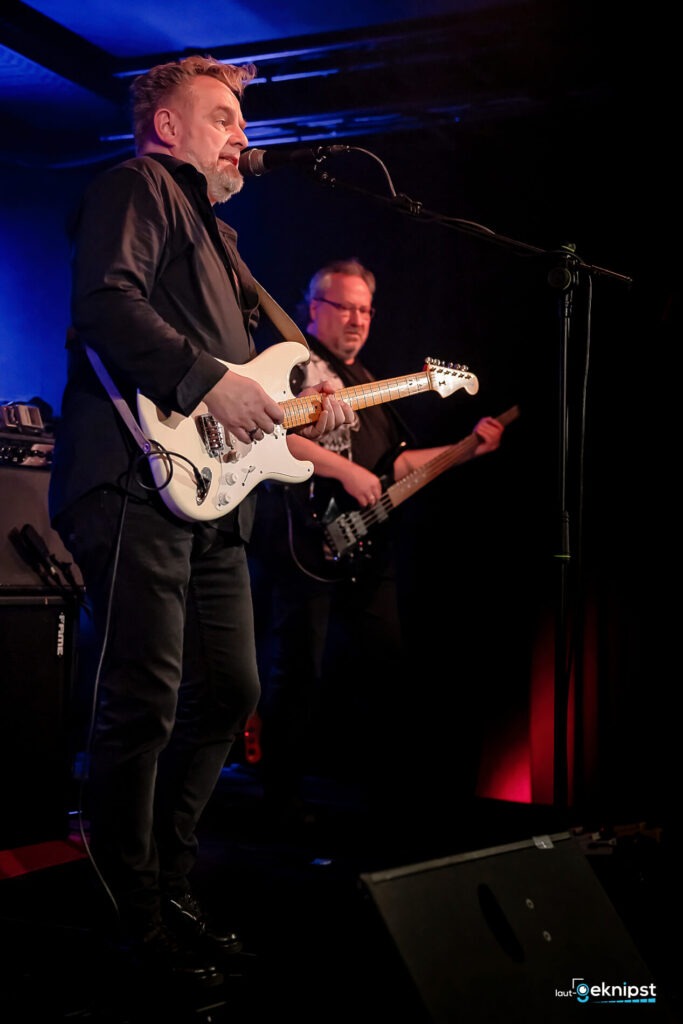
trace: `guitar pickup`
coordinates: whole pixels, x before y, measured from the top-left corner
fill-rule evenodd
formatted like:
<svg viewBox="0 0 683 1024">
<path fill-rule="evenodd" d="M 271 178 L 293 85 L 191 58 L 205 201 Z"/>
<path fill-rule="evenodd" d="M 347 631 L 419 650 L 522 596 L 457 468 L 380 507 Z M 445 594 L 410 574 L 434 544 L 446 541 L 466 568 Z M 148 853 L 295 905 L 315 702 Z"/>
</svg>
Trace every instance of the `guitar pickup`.
<svg viewBox="0 0 683 1024">
<path fill-rule="evenodd" d="M 325 529 L 325 535 L 329 544 L 335 555 L 339 557 L 351 548 L 356 546 L 362 537 L 366 535 L 368 531 L 361 514 L 357 513 L 346 513 L 327 525 Z"/>
</svg>

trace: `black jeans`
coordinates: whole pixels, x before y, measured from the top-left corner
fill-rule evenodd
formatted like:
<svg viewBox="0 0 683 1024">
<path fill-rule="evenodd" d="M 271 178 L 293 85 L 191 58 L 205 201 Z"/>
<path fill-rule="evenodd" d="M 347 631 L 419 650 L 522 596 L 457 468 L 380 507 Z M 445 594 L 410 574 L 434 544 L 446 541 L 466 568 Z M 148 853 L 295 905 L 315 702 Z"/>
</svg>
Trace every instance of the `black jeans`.
<svg viewBox="0 0 683 1024">
<path fill-rule="evenodd" d="M 97 709 L 91 744 L 86 803 L 94 860 L 115 897 L 124 928 L 137 932 L 159 919 L 161 894 L 184 891 L 198 852 L 196 826 L 217 782 L 235 738 L 258 703 L 259 691 L 249 574 L 243 544 L 206 523 L 183 523 L 152 504 L 128 500 L 118 543 L 123 498 L 114 491 L 89 494 L 61 516 L 55 526 L 83 574 L 102 656 L 96 684 Z"/>
</svg>

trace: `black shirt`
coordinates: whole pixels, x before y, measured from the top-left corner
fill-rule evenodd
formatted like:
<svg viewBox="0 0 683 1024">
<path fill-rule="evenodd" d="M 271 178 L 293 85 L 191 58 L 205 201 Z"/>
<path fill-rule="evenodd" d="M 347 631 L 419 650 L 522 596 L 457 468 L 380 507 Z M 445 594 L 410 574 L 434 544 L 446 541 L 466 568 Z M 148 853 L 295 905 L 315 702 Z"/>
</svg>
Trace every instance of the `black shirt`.
<svg viewBox="0 0 683 1024">
<path fill-rule="evenodd" d="M 50 487 L 51 517 L 97 486 L 121 484 L 137 445 L 84 354 L 83 344 L 96 351 L 135 414 L 137 388 L 162 409 L 188 415 L 227 370 L 217 359 L 242 365 L 256 355 L 251 332 L 257 321 L 258 297 L 254 280 L 238 254 L 236 232 L 216 217 L 207 196 L 205 178 L 190 165 L 160 154 L 130 159 L 96 177 L 87 189 L 72 230 L 73 259 L 72 324 L 68 341 L 68 377 L 58 425 Z M 242 536 L 248 533 L 254 495 L 250 495 L 221 522 L 226 528 L 238 517 Z"/>
</svg>

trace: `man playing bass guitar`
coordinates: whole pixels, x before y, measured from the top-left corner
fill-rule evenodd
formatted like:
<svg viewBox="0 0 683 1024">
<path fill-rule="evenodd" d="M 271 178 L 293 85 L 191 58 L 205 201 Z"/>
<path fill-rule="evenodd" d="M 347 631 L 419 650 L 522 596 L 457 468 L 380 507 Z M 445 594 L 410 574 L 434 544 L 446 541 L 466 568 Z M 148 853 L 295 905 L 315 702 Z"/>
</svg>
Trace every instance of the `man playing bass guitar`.
<svg viewBox="0 0 683 1024">
<path fill-rule="evenodd" d="M 270 625 L 261 644 L 263 694 L 259 708 L 262 781 L 266 808 L 276 824 L 300 824 L 311 817 L 301 794 L 310 743 L 309 731 L 325 679 L 339 666 L 338 651 L 357 655 L 352 679 L 345 688 L 349 717 L 373 715 L 382 714 L 384 738 L 400 742 L 400 723 L 390 719 L 401 714 L 399 690 L 403 664 L 395 566 L 390 546 L 383 546 L 358 578 L 339 578 L 311 567 L 311 560 L 299 557 L 293 531 L 300 533 L 302 509 L 322 509 L 330 485 L 334 485 L 362 510 L 378 506 L 385 482 L 399 480 L 449 448 L 409 449 L 405 431 L 391 404 L 379 404 L 328 433 L 319 443 L 297 435 L 288 437 L 288 446 L 294 457 L 314 463 L 314 474 L 308 481 L 292 485 L 264 483 L 249 556 L 256 598 L 264 594 L 271 607 L 261 610 Z M 374 379 L 358 357 L 367 341 L 372 317 L 375 276 L 355 258 L 328 263 L 313 275 L 307 292 L 309 363 L 295 368 L 301 377 L 292 390 L 327 379 L 336 387 L 360 386 Z M 485 416 L 475 426 L 478 443 L 471 454 L 481 455 L 498 449 L 504 427 L 498 420 Z M 386 756 L 386 744 L 380 751 L 370 739 L 365 749 L 353 748 L 378 783 Z M 322 531 L 312 523 L 311 543 L 321 545 Z M 397 689 L 390 695 L 381 681 Z M 375 471 L 383 464 L 386 478 Z"/>
</svg>

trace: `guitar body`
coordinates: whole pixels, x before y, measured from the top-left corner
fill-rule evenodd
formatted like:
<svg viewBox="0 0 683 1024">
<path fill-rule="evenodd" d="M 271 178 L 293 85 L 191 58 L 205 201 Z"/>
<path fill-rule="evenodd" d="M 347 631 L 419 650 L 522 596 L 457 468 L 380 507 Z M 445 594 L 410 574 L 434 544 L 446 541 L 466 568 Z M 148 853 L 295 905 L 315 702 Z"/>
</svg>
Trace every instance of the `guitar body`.
<svg viewBox="0 0 683 1024">
<path fill-rule="evenodd" d="M 388 554 L 390 542 L 389 525 L 385 520 L 370 532 L 361 526 L 363 513 L 355 502 L 337 481 L 316 477 L 309 483 L 285 488 L 284 495 L 289 523 L 289 542 L 291 555 L 303 573 L 325 582 L 358 582 L 367 570 L 375 569 Z M 340 536 L 346 537 L 348 532 L 351 539 L 345 544 L 340 543 Z"/>
<path fill-rule="evenodd" d="M 284 421 L 260 440 L 243 443 L 228 435 L 202 402 L 188 417 L 177 413 L 165 414 L 149 399 L 138 391 L 137 402 L 139 423 L 151 447 L 148 456 L 154 480 L 167 507 L 185 521 L 214 520 L 233 510 L 260 482 L 270 479 L 286 483 L 300 483 L 313 475 L 313 463 L 295 459 L 288 448 L 286 436 L 289 429 L 315 422 L 320 417 L 324 396 L 320 393 L 294 397 L 289 382 L 293 366 L 309 361 L 308 347 L 299 342 L 283 342 L 271 346 L 247 364 L 237 365 L 218 360 L 232 372 L 256 380 L 283 409 Z M 462 389 L 474 395 L 479 386 L 476 376 L 463 366 L 428 359 L 421 372 L 341 389 L 335 397 L 358 409 L 430 391 L 444 397 Z"/>
<path fill-rule="evenodd" d="M 213 440 L 216 426 L 205 405 L 201 402 L 188 418 L 176 412 L 166 416 L 144 395 L 138 394 L 138 418 L 146 437 L 156 443 L 157 451 L 150 456 L 151 471 L 167 507 L 180 518 L 189 521 L 217 519 L 230 511 L 263 480 L 272 479 L 284 482 L 302 482 L 314 472 L 312 463 L 293 458 L 287 445 L 285 427 L 280 425 L 260 440 L 245 444 L 230 435 Z M 296 364 L 306 362 L 309 357 L 308 349 L 299 342 L 283 342 L 269 348 L 247 364 L 235 365 L 222 361 L 229 370 L 256 380 L 273 399 L 281 403 L 293 397 L 289 384 L 291 370 Z"/>
<path fill-rule="evenodd" d="M 292 555 L 302 571 L 328 582 L 359 579 L 371 564 L 386 556 L 391 541 L 387 521 L 394 510 L 411 496 L 447 470 L 472 458 L 479 442 L 477 435 L 473 433 L 454 445 L 448 446 L 430 460 L 398 481 L 391 484 L 383 470 L 386 466 L 375 469 L 382 482 L 383 492 L 376 505 L 362 510 L 346 493 L 337 481 L 316 478 L 307 486 L 288 489 L 288 494 L 295 494 L 297 498 L 288 498 Z M 514 406 L 496 418 L 504 427 L 519 416 L 519 408 Z"/>
</svg>

